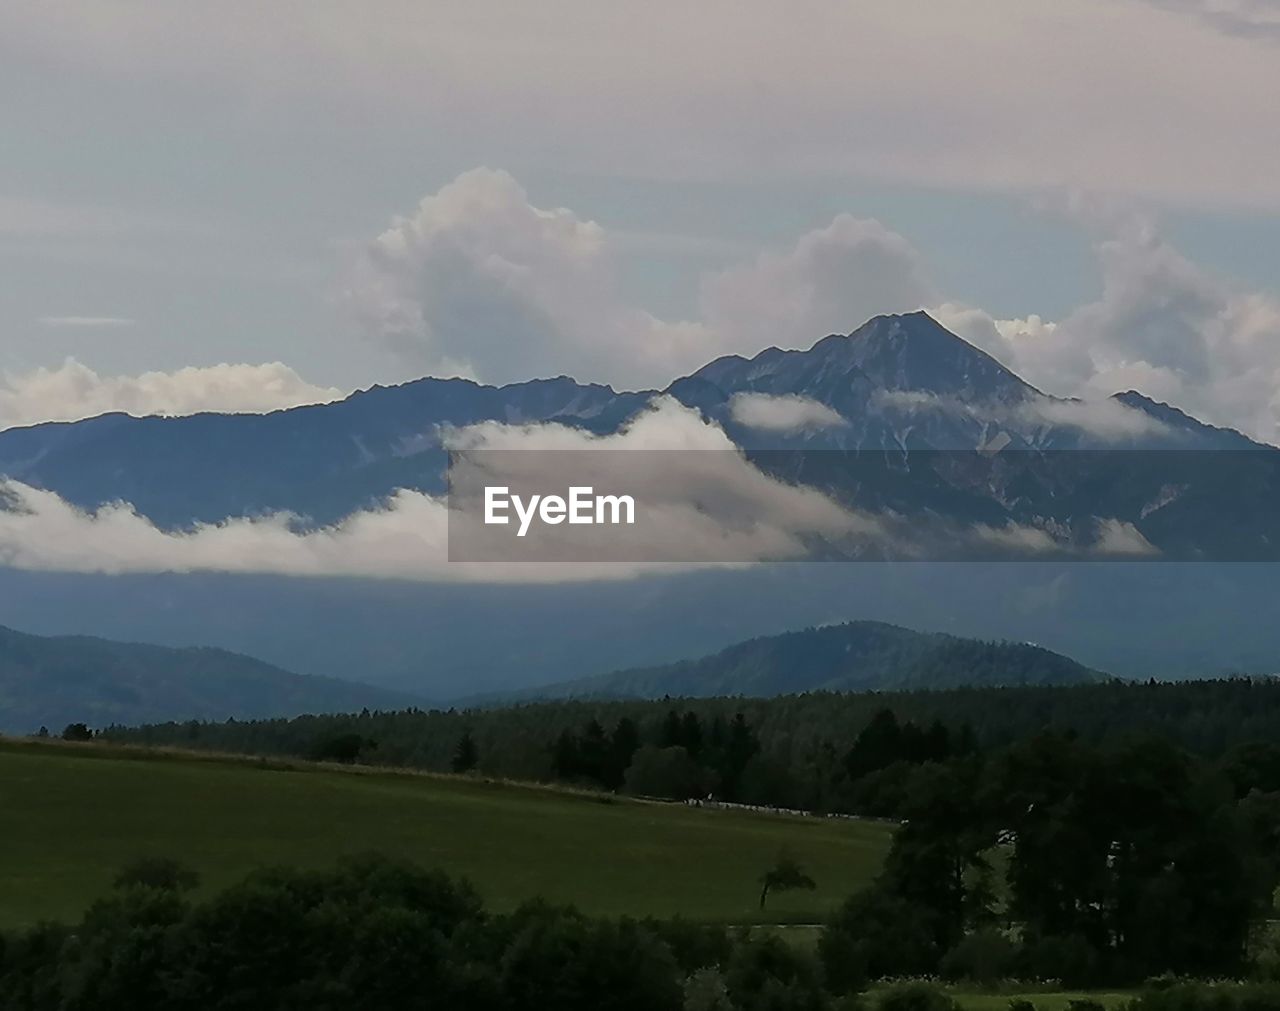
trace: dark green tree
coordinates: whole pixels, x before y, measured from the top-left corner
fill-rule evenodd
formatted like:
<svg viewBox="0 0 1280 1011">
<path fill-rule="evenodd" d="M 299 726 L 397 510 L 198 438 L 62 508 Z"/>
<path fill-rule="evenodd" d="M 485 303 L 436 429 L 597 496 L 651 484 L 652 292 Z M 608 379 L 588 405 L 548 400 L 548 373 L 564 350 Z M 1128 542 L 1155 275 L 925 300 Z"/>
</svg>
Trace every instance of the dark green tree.
<svg viewBox="0 0 1280 1011">
<path fill-rule="evenodd" d="M 635 721 L 627 717 L 622 717 L 617 723 L 609 740 L 608 753 L 602 776 L 602 783 L 608 790 L 616 790 L 622 787 L 626 772 L 640 746 L 640 731 Z"/>
<path fill-rule="evenodd" d="M 735 801 L 739 799 L 743 777 L 749 763 L 761 750 L 760 742 L 754 730 L 747 721 L 743 713 L 737 712 L 729 724 L 723 758 L 718 770 L 720 779 L 720 792 L 726 800 Z"/>
<path fill-rule="evenodd" d="M 845 766 L 850 779 L 855 780 L 886 767 L 904 758 L 903 737 L 902 730 L 893 711 L 888 709 L 880 709 L 860 733 L 845 758 Z"/>
<path fill-rule="evenodd" d="M 944 764 L 922 764 L 908 781 L 900 812 L 905 821 L 894 836 L 883 874 L 886 882 L 894 891 L 932 915 L 935 942 L 942 951 L 953 945 L 969 926 L 985 924 L 992 919 L 994 897 L 989 852 L 996 842 L 997 827 L 978 796 L 981 767 L 970 763 Z"/>
<path fill-rule="evenodd" d="M 593 718 L 588 721 L 579 740 L 579 755 L 580 775 L 592 781 L 603 784 L 610 761 L 610 743 L 608 735 L 599 720 Z"/>
<path fill-rule="evenodd" d="M 455 774 L 461 774 L 469 772 L 476 768 L 479 760 L 479 751 L 469 728 L 463 734 L 459 740 L 454 752 L 450 767 Z"/>
<path fill-rule="evenodd" d="M 518 909 L 505 928 L 511 936 L 500 956 L 499 983 L 504 1008 L 553 1008 L 562 1011 L 681 1011 L 683 998 L 673 958 L 664 943 L 635 921 L 593 921 L 573 910 L 537 902 Z"/>
<path fill-rule="evenodd" d="M 702 725 L 697 713 L 692 711 L 687 711 L 680 719 L 680 743 L 695 761 L 699 760 L 702 753 L 704 741 Z"/>
<path fill-rule="evenodd" d="M 683 733 L 680 715 L 674 710 L 669 710 L 663 719 L 658 734 L 658 746 L 663 748 L 674 747 L 683 747 Z"/>
<path fill-rule="evenodd" d="M 829 1005 L 816 960 L 810 955 L 787 943 L 774 934 L 752 934 L 735 948 L 725 974 L 725 981 L 734 1007 L 742 1011 L 826 1011 Z"/>
<path fill-rule="evenodd" d="M 184 897 L 175 889 L 133 886 L 121 889 L 117 894 L 92 904 L 75 933 L 74 954 L 63 948 L 62 999 L 57 1007 L 66 1011 L 162 1011 L 170 1006 L 172 979 L 178 967 L 172 961 L 170 948 L 191 910 Z"/>
<path fill-rule="evenodd" d="M 634 795 L 682 800 L 705 795 L 708 791 L 707 773 L 698 766 L 682 747 L 660 748 L 646 745 L 637 751 L 626 774 L 625 783 L 627 792 Z"/>
<path fill-rule="evenodd" d="M 551 747 L 552 770 L 556 778 L 568 780 L 579 776 L 582 764 L 580 753 L 579 738 L 568 728 L 562 730 Z"/>
<path fill-rule="evenodd" d="M 829 985 L 838 993 L 854 992 L 862 989 L 869 980 L 887 977 L 927 975 L 936 971 L 940 952 L 934 937 L 933 918 L 929 911 L 912 904 L 879 883 L 856 893 L 843 903 L 825 925 L 820 935 L 818 948 Z"/>
</svg>

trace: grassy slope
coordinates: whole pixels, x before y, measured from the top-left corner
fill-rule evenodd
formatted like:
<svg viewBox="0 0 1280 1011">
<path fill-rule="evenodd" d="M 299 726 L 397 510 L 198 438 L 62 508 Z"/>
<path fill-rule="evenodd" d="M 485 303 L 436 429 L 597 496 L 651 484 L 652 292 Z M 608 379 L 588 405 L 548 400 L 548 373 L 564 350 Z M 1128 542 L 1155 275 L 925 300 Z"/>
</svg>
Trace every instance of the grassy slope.
<svg viewBox="0 0 1280 1011">
<path fill-rule="evenodd" d="M 207 886 L 226 885 L 257 865 L 271 864 L 322 865 L 345 853 L 377 849 L 469 877 L 493 907 L 505 910 L 536 894 L 599 914 L 674 915 L 729 922 L 759 920 L 757 878 L 783 845 L 789 846 L 819 884 L 818 891 L 779 894 L 762 918 L 771 922 L 812 922 L 875 874 L 889 843 L 888 825 L 706 810 L 622 800 L 607 804 L 596 796 L 454 778 L 156 753 L 99 746 L 0 740 L 0 927 L 77 916 L 88 902 L 106 892 L 119 865 L 141 855 L 173 855 L 200 870 Z"/>
</svg>

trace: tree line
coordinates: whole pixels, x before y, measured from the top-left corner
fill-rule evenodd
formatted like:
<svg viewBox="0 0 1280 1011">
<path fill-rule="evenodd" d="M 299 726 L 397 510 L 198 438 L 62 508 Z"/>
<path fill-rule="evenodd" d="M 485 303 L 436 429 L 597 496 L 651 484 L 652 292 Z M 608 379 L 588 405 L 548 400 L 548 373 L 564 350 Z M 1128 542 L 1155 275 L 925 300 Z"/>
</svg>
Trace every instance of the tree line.
<svg viewBox="0 0 1280 1011">
<path fill-rule="evenodd" d="M 100 735 L 103 739 L 146 744 L 175 744 L 229 750 L 247 747 L 259 752 L 346 763 L 397 764 L 395 744 L 405 726 L 425 722 L 462 725 L 458 738 L 436 769 L 458 773 L 480 772 L 676 800 L 700 797 L 785 808 L 894 817 L 905 778 L 920 764 L 978 752 L 979 745 L 968 723 L 952 730 L 937 719 L 927 726 L 899 720 L 891 710 L 882 709 L 843 747 L 829 740 L 811 740 L 807 749 L 780 755 L 781 742 L 748 720 L 744 712 L 704 711 L 673 708 L 636 719 L 623 714 L 609 727 L 593 715 L 540 741 L 529 734 L 493 735 L 485 719 L 496 713 L 475 713 L 479 725 L 453 719 L 460 714 L 410 712 L 247 723 L 165 725 L 134 730 L 112 728 Z M 543 707 L 521 707 L 510 715 L 543 714 Z M 528 762 L 512 760 L 524 749 Z"/>
<path fill-rule="evenodd" d="M 1074 734 L 1080 741 L 1107 746 L 1139 733 L 1156 735 L 1202 757 L 1215 758 L 1252 741 L 1280 740 L 1280 681 L 1244 678 L 1197 682 L 1088 685 L 859 694 L 817 693 L 761 699 L 735 698 L 544 702 L 488 709 L 410 710 L 249 721 L 167 723 L 134 728 L 108 727 L 98 733 L 107 740 L 452 771 L 474 770 L 486 776 L 537 781 L 568 780 L 626 790 L 626 770 L 639 756 L 655 776 L 702 788 L 709 771 L 720 791 L 748 802 L 819 811 L 857 810 L 886 814 L 904 770 L 879 759 L 846 761 L 860 735 L 882 711 L 892 712 L 903 735 L 897 744 L 907 765 L 928 759 L 946 730 L 949 750 L 999 750 L 1042 729 Z M 740 720 L 751 732 L 740 737 L 731 758 L 715 743 L 705 757 L 699 749 L 721 727 L 724 734 Z M 668 726 L 674 711 L 676 720 L 697 719 L 699 737 L 686 740 Z M 880 773 L 854 796 L 849 792 L 872 772 Z M 606 755 L 599 750 L 604 736 L 616 750 Z M 652 753 L 676 746 L 687 752 Z"/>
</svg>

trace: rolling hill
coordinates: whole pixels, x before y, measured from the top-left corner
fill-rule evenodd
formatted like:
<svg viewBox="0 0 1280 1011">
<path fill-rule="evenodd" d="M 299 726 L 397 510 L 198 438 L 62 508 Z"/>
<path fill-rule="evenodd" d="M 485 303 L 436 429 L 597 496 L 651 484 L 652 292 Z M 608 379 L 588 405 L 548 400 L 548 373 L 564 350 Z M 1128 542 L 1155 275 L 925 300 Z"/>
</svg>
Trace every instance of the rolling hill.
<svg viewBox="0 0 1280 1011">
<path fill-rule="evenodd" d="M 880 622 L 858 621 L 751 639 L 705 657 L 665 665 L 633 669 L 550 685 L 523 693 L 523 697 L 632 698 L 742 696 L 761 697 L 821 690 L 842 691 L 941 689 L 971 686 L 1063 685 L 1099 682 L 1108 676 L 1052 651 L 1027 643 L 989 642 L 937 633 L 924 633 Z"/>
<path fill-rule="evenodd" d="M 43 725 L 56 732 L 72 721 L 95 726 L 163 720 L 249 718 L 377 708 L 402 708 L 421 701 L 410 695 L 335 679 L 295 674 L 244 655 L 213 648 L 174 648 L 77 636 L 44 637 L 25 634 L 0 625 L 0 731 L 28 733 Z"/>
</svg>

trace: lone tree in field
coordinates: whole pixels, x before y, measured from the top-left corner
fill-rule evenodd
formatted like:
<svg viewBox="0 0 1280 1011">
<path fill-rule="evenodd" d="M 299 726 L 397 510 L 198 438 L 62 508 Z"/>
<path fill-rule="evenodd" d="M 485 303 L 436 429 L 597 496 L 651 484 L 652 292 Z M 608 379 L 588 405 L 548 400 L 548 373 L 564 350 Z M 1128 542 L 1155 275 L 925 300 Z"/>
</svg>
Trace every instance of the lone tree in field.
<svg viewBox="0 0 1280 1011">
<path fill-rule="evenodd" d="M 469 772 L 477 766 L 479 757 L 478 750 L 470 731 L 466 730 L 460 739 L 451 762 L 452 771 L 459 774 Z"/>
<path fill-rule="evenodd" d="M 795 859 L 784 850 L 779 855 L 774 866 L 764 873 L 759 879 L 762 886 L 760 897 L 760 908 L 764 910 L 769 891 L 782 891 L 798 889 L 813 890 L 817 887 L 815 881 L 807 875 Z"/>
</svg>

